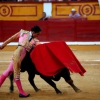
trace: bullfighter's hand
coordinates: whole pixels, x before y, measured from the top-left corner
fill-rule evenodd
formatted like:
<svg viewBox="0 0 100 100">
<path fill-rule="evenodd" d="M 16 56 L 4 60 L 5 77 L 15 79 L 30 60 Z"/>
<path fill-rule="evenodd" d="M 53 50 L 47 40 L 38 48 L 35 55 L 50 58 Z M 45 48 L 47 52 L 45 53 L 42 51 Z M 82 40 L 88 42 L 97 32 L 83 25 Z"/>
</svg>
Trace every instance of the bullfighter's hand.
<svg viewBox="0 0 100 100">
<path fill-rule="evenodd" d="M 4 47 L 2 44 L 0 47 L 0 49 L 1 51 Z"/>
</svg>

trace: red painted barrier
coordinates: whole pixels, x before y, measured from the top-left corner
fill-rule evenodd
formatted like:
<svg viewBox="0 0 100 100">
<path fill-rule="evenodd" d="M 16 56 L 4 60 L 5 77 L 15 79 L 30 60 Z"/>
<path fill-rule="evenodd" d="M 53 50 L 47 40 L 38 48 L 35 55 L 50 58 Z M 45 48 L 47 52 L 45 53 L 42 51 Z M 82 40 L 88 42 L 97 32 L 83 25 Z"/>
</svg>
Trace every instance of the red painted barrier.
<svg viewBox="0 0 100 100">
<path fill-rule="evenodd" d="M 77 21 L 76 25 L 77 27 L 76 26 L 77 37 L 77 41 L 85 41 L 83 40 L 88 41 L 100 41 L 100 21 Z"/>
<path fill-rule="evenodd" d="M 42 29 L 42 33 L 39 37 L 40 41 L 54 41 L 58 40 L 71 41 L 100 41 L 100 19 L 99 21 L 87 20 L 50 20 L 46 21 L 0 21 L 0 42 L 3 42 L 4 41 L 12 35 L 19 31 L 20 31 L 20 29 L 30 30 L 31 27 L 35 25 L 39 25 Z"/>
</svg>

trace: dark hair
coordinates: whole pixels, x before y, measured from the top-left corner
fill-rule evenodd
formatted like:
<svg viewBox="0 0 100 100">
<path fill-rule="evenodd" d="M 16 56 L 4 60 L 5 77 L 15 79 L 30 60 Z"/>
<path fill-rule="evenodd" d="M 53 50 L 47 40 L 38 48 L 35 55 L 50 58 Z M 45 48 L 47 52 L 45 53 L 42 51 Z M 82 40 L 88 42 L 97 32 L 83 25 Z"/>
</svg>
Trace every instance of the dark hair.
<svg viewBox="0 0 100 100">
<path fill-rule="evenodd" d="M 46 12 L 44 12 L 42 13 L 46 15 Z"/>
<path fill-rule="evenodd" d="M 31 30 L 31 31 L 35 31 L 33 32 L 37 33 L 41 31 L 41 28 L 40 27 L 36 25 L 37 26 L 32 27 Z"/>
</svg>

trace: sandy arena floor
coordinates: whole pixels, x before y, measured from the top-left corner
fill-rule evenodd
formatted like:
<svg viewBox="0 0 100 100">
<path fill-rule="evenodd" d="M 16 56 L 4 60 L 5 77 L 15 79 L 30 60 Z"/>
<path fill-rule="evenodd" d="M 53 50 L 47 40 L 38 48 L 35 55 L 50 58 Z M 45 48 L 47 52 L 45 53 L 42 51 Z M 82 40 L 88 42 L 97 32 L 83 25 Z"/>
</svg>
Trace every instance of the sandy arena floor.
<svg viewBox="0 0 100 100">
<path fill-rule="evenodd" d="M 37 87 L 41 89 L 37 94 L 27 80 L 28 76 L 26 72 L 25 73 L 21 73 L 21 78 L 24 90 L 28 93 L 29 93 L 32 95 L 28 98 L 23 98 L 26 100 L 100 100 L 100 60 L 100 51 L 73 51 L 76 56 L 87 71 L 84 76 L 80 76 L 80 75 L 75 73 L 71 73 L 71 76 L 74 81 L 75 85 L 83 91 L 80 93 L 75 93 L 73 89 L 61 78 L 61 80 L 57 82 L 55 82 L 57 86 L 63 93 L 62 95 L 57 95 L 52 87 L 50 86 L 43 80 L 38 76 L 36 74 L 35 80 L 35 84 L 36 82 Z M 10 93 L 9 90 L 9 86 L 10 82 L 8 78 L 6 80 L 0 89 L 0 100 L 22 100 L 22 98 L 19 98 L 18 95 L 17 87 L 16 86 L 14 82 L 14 86 L 15 88 L 13 93 Z M 0 50 L 0 75 L 4 72 L 8 65 L 11 59 L 12 53 L 11 51 L 7 52 L 8 51 L 2 52 Z"/>
</svg>

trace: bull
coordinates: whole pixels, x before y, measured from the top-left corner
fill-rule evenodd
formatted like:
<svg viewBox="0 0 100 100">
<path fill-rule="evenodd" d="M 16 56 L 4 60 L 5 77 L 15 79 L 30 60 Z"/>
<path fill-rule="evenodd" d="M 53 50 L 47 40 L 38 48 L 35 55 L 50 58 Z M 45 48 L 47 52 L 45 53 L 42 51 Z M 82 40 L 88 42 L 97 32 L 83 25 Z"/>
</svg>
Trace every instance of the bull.
<svg viewBox="0 0 100 100">
<path fill-rule="evenodd" d="M 41 78 L 45 81 L 51 86 L 52 86 L 57 94 L 61 94 L 62 92 L 59 90 L 54 82 L 55 81 L 59 81 L 61 77 L 63 77 L 65 81 L 66 82 L 73 88 L 76 93 L 82 92 L 81 91 L 81 90 L 75 86 L 71 77 L 70 72 L 67 68 L 63 68 L 62 71 L 57 74 L 58 75 L 48 77 L 43 75 L 39 72 L 37 70 L 34 64 L 31 60 L 30 55 L 31 54 L 27 53 L 24 59 L 21 64 L 21 72 L 23 72 L 27 71 L 28 75 L 28 80 L 36 92 L 37 92 L 41 89 L 36 88 L 38 87 L 36 86 L 34 81 L 35 75 L 40 75 Z M 10 80 L 10 92 L 13 92 L 14 88 L 13 82 L 14 76 L 13 78 L 13 73 L 12 73 L 9 78 Z"/>
</svg>

